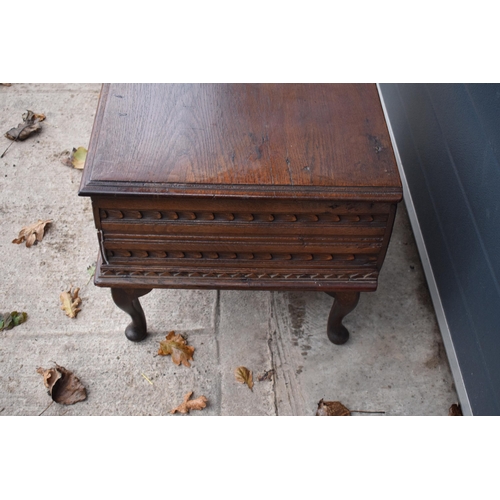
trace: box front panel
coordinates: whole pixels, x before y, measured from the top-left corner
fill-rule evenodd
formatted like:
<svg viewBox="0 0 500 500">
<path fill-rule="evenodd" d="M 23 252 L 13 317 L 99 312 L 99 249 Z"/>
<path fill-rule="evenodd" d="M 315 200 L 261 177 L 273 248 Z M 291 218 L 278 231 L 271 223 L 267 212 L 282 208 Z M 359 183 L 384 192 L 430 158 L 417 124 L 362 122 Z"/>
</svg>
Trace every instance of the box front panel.
<svg viewBox="0 0 500 500">
<path fill-rule="evenodd" d="M 169 286 L 183 288 L 259 288 L 276 289 L 291 288 L 314 289 L 375 289 L 395 211 L 395 205 L 388 203 L 288 200 L 265 200 L 188 198 L 155 200 L 144 198 L 103 198 L 94 198 L 94 213 L 100 237 L 101 257 L 96 283 L 103 286 L 118 286 L 129 281 L 144 286 Z"/>
</svg>

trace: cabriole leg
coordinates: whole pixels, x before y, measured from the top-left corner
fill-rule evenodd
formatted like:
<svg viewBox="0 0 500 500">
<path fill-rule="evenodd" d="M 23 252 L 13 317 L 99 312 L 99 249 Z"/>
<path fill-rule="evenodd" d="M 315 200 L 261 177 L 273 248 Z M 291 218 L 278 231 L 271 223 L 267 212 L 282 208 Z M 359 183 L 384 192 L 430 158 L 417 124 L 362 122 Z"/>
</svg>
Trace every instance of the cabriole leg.
<svg viewBox="0 0 500 500">
<path fill-rule="evenodd" d="M 335 299 L 329 315 L 327 329 L 327 334 L 330 341 L 338 345 L 344 344 L 349 339 L 349 332 L 342 323 L 343 318 L 355 308 L 359 300 L 360 292 L 326 292 Z"/>
<path fill-rule="evenodd" d="M 147 335 L 147 326 L 144 312 L 138 298 L 145 295 L 151 291 L 151 289 L 132 289 L 112 288 L 111 292 L 114 303 L 121 309 L 131 316 L 132 321 L 127 327 L 125 331 L 126 337 L 130 340 L 136 342 L 143 340 Z"/>
</svg>

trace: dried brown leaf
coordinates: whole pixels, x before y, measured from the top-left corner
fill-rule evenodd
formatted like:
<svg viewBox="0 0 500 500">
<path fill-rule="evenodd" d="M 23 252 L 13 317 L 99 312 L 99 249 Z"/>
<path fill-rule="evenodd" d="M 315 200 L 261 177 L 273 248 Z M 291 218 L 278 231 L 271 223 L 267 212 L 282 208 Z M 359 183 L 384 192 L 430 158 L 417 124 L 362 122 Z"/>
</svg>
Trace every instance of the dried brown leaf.
<svg viewBox="0 0 500 500">
<path fill-rule="evenodd" d="M 449 408 L 449 412 L 448 416 L 463 416 L 460 405 L 456 404 L 454 404 Z"/>
<path fill-rule="evenodd" d="M 61 372 L 55 368 L 45 369 L 40 367 L 37 369 L 37 373 L 41 374 L 44 380 L 44 384 L 49 390 L 51 392 L 54 385 L 62 376 L 62 372 Z"/>
<path fill-rule="evenodd" d="M 176 412 L 185 413 L 183 414 L 189 413 L 190 410 L 201 410 L 205 408 L 208 401 L 205 396 L 200 396 L 194 400 L 190 400 L 191 396 L 192 396 L 193 392 L 191 391 L 184 396 L 184 402 L 177 407 L 170 411 L 171 414 L 175 414 Z"/>
<path fill-rule="evenodd" d="M 61 161 L 66 166 L 72 167 L 76 169 L 83 169 L 84 167 L 87 153 L 87 149 L 83 147 L 73 148 L 70 156 Z"/>
<path fill-rule="evenodd" d="M 80 288 L 75 288 L 73 292 L 71 286 L 69 290 L 60 294 L 61 308 L 66 314 L 69 318 L 76 318 L 77 314 L 82 310 L 78 306 L 82 303 L 81 299 L 78 295 Z"/>
<path fill-rule="evenodd" d="M 317 411 L 316 416 L 350 416 L 351 414 L 350 410 L 338 401 L 324 401 L 321 399 L 318 404 L 318 408 Z"/>
<path fill-rule="evenodd" d="M 183 366 L 190 367 L 189 359 L 193 360 L 194 347 L 187 345 L 187 341 L 179 334 L 176 335 L 174 331 L 172 331 L 166 336 L 166 340 L 160 341 L 160 347 L 157 354 L 164 356 L 170 355 L 174 364 L 178 365 L 182 362 Z"/>
<path fill-rule="evenodd" d="M 42 241 L 44 234 L 45 226 L 53 222 L 52 220 L 38 220 L 37 222 L 25 227 L 23 227 L 19 233 L 18 238 L 14 239 L 11 243 L 20 244 L 26 240 L 26 247 L 30 247 L 36 242 Z"/>
<path fill-rule="evenodd" d="M 80 401 L 85 400 L 87 396 L 85 388 L 78 378 L 70 371 L 59 365 L 55 364 L 55 368 L 44 369 L 40 367 L 36 371 L 43 376 L 44 381 L 44 385 L 48 388 L 48 392 L 54 401 L 60 404 L 70 405 Z"/>
<path fill-rule="evenodd" d="M 252 372 L 245 367 L 242 366 L 235 369 L 235 377 L 238 382 L 248 385 L 248 386 L 253 392 L 253 381 Z"/>
<path fill-rule="evenodd" d="M 12 83 L 0 83 L 1 86 L 6 86 L 8 87 L 12 86 Z"/>
<path fill-rule="evenodd" d="M 5 137 L 6 137 L 14 141 L 22 141 L 26 139 L 34 133 L 39 131 L 42 127 L 41 122 L 47 117 L 43 114 L 36 114 L 29 110 L 24 114 L 22 115 L 23 121 L 18 126 L 11 129 L 5 133 Z"/>
</svg>

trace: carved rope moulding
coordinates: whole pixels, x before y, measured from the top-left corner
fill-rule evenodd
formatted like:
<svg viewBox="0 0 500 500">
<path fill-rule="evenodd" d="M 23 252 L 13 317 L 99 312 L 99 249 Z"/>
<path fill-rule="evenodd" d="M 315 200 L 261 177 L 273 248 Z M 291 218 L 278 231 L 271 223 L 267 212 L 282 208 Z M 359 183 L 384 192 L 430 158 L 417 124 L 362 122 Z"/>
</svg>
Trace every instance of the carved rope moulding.
<svg viewBox="0 0 500 500">
<path fill-rule="evenodd" d="M 137 276 L 157 278 L 158 277 L 177 277 L 208 278 L 250 279 L 266 279 L 289 280 L 319 280 L 342 281 L 375 281 L 379 272 L 373 271 L 366 273 L 303 273 L 271 272 L 246 272 L 242 271 L 234 272 L 227 272 L 188 270 L 181 271 L 175 270 L 164 271 L 144 270 L 137 270 L 129 271 L 122 269 L 105 268 L 102 272 L 102 276 Z"/>
</svg>

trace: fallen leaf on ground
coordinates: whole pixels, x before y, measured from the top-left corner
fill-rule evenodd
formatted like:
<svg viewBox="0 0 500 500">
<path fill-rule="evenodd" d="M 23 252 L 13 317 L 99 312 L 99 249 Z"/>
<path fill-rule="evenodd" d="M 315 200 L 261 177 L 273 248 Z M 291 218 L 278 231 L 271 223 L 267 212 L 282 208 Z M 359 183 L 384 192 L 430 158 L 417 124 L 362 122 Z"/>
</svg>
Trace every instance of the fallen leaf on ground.
<svg viewBox="0 0 500 500">
<path fill-rule="evenodd" d="M 321 399 L 318 404 L 318 408 L 317 411 L 316 416 L 351 416 L 351 411 L 338 401 L 324 401 Z"/>
<path fill-rule="evenodd" d="M 259 375 L 256 379 L 260 382 L 267 380 L 272 380 L 273 375 L 275 370 L 273 369 L 271 369 L 264 372 L 264 373 Z"/>
<path fill-rule="evenodd" d="M 176 335 L 174 331 L 172 331 L 166 336 L 166 340 L 160 341 L 160 347 L 157 354 L 164 356 L 171 355 L 174 364 L 178 365 L 182 362 L 183 366 L 190 367 L 189 359 L 193 360 L 194 347 L 187 345 L 187 341 L 179 334 Z"/>
<path fill-rule="evenodd" d="M 463 416 L 460 405 L 456 404 L 453 404 L 449 409 L 449 415 L 447 416 Z"/>
<path fill-rule="evenodd" d="M 89 274 L 89 278 L 87 284 L 88 286 L 88 284 L 95 274 L 96 268 L 96 262 L 94 262 L 94 263 L 87 267 L 87 273 Z"/>
<path fill-rule="evenodd" d="M 23 227 L 19 233 L 18 238 L 12 240 L 12 243 L 19 244 L 26 240 L 26 247 L 30 247 L 36 242 L 42 241 L 44 234 L 45 226 L 53 222 L 52 220 L 39 220 L 37 222 L 25 227 Z"/>
<path fill-rule="evenodd" d="M 0 85 L 10 87 L 12 84 L 13 83 L 1 83 Z"/>
<path fill-rule="evenodd" d="M 60 294 L 61 308 L 70 318 L 76 318 L 77 314 L 82 310 L 78 307 L 82 302 L 78 295 L 80 288 L 75 288 L 73 292 L 71 286 L 69 290 Z"/>
<path fill-rule="evenodd" d="M 11 329 L 16 326 L 26 321 L 27 319 L 27 312 L 20 312 L 14 311 L 10 313 L 0 314 L 0 331 L 5 330 Z"/>
<path fill-rule="evenodd" d="M 40 368 L 37 369 L 37 373 L 42 374 L 44 381 L 44 385 L 48 388 L 48 392 L 54 401 L 60 404 L 70 405 L 86 399 L 87 395 L 85 388 L 78 378 L 70 371 L 61 366 L 55 364 L 55 368 L 46 369 Z"/>
<path fill-rule="evenodd" d="M 70 156 L 62 161 L 63 164 L 67 166 L 72 167 L 76 169 L 83 169 L 84 167 L 87 153 L 87 149 L 83 147 L 73 148 Z"/>
<path fill-rule="evenodd" d="M 205 396 L 199 396 L 198 398 L 191 400 L 190 399 L 193 393 L 192 391 L 184 395 L 184 402 L 177 407 L 170 411 L 171 414 L 175 414 L 176 412 L 185 413 L 183 414 L 189 413 L 190 410 L 201 410 L 205 408 L 208 400 Z"/>
<path fill-rule="evenodd" d="M 23 122 L 18 125 L 18 126 L 11 129 L 5 133 L 5 137 L 6 137 L 14 141 L 22 141 L 26 139 L 34 133 L 40 131 L 42 127 L 41 122 L 47 117 L 43 114 L 36 114 L 29 110 L 22 115 Z"/>
<path fill-rule="evenodd" d="M 248 386 L 253 392 L 253 381 L 252 372 L 245 367 L 242 366 L 235 369 L 235 377 L 238 382 L 248 385 Z"/>
</svg>

